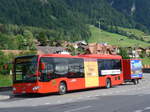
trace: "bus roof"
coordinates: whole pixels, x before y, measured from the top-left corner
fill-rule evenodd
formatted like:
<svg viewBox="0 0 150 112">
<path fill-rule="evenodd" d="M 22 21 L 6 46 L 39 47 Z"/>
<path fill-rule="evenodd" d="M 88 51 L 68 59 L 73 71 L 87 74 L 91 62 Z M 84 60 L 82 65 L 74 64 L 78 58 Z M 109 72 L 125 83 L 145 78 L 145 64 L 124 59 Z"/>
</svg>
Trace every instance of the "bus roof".
<svg viewBox="0 0 150 112">
<path fill-rule="evenodd" d="M 74 56 L 66 54 L 45 54 L 41 55 L 38 56 L 42 57 L 60 57 L 73 58 L 94 58 L 107 59 L 122 59 L 122 57 L 118 55 L 108 55 L 96 54 L 92 54 L 80 55 Z"/>
</svg>

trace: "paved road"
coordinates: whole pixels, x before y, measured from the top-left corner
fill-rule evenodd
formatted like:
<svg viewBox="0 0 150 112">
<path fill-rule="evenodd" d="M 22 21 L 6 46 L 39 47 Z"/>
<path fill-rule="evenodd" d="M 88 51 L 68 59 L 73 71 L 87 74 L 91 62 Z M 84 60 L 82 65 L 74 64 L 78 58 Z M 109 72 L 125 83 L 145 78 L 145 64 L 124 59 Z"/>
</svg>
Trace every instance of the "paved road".
<svg viewBox="0 0 150 112">
<path fill-rule="evenodd" d="M 150 74 L 145 74 L 145 78 L 138 85 L 126 84 L 108 89 L 95 89 L 86 91 L 82 91 L 74 92 L 61 96 L 53 94 L 54 95 L 38 96 L 26 96 L 14 97 L 8 100 L 6 100 L 0 101 L 0 112 L 51 112 L 100 112 L 150 112 Z"/>
</svg>

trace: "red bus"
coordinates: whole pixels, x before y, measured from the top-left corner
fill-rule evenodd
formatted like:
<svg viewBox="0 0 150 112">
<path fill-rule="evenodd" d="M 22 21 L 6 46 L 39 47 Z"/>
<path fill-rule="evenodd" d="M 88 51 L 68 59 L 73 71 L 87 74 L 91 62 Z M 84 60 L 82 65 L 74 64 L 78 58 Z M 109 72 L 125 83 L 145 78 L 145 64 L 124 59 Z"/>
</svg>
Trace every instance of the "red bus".
<svg viewBox="0 0 150 112">
<path fill-rule="evenodd" d="M 117 55 L 100 55 L 96 54 L 90 55 L 83 55 L 75 56 L 60 54 L 50 54 L 48 55 L 41 55 L 25 56 L 17 57 L 15 58 L 13 74 L 13 93 L 15 94 L 32 93 L 46 93 L 57 92 L 60 94 L 64 94 L 68 91 L 83 89 L 89 88 L 102 87 L 110 88 L 110 87 L 115 85 L 119 85 L 123 83 L 122 61 L 122 57 Z"/>
</svg>

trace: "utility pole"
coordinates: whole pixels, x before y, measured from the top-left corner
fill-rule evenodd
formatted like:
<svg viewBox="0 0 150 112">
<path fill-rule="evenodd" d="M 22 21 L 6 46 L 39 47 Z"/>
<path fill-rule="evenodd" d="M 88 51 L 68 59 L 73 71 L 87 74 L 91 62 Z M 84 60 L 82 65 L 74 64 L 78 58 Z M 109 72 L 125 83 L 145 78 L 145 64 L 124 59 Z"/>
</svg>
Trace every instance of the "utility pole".
<svg viewBox="0 0 150 112">
<path fill-rule="evenodd" d="M 101 20 L 99 18 L 99 29 L 101 29 Z"/>
</svg>

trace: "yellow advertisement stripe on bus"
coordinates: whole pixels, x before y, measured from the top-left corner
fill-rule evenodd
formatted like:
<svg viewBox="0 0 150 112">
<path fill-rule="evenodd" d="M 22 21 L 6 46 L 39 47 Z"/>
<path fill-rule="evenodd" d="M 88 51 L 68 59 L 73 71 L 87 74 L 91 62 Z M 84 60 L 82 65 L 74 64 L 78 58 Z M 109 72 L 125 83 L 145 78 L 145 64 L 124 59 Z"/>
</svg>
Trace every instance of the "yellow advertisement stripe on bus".
<svg viewBox="0 0 150 112">
<path fill-rule="evenodd" d="M 99 86 L 99 81 L 98 68 L 98 64 L 96 59 L 85 59 L 84 62 L 85 78 L 85 85 L 86 87 L 90 87 Z"/>
</svg>

